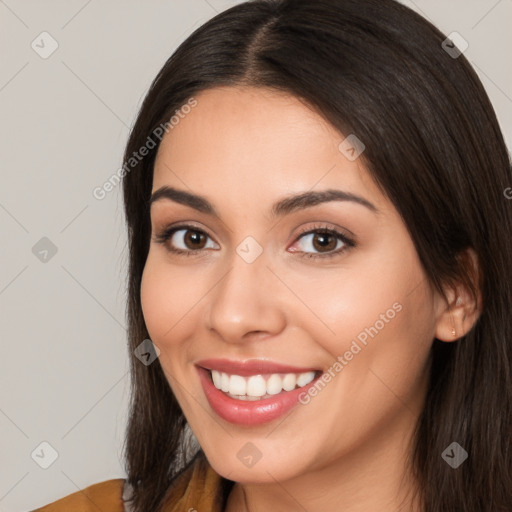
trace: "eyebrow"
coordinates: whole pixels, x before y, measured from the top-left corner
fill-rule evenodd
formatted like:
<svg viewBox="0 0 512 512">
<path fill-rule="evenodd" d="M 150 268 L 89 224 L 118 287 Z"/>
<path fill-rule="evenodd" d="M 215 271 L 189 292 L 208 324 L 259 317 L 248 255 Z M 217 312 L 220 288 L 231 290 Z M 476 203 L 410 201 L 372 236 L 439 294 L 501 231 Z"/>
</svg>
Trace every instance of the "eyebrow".
<svg viewBox="0 0 512 512">
<path fill-rule="evenodd" d="M 355 194 L 349 192 L 333 189 L 319 191 L 309 191 L 295 195 L 286 197 L 274 203 L 271 209 L 271 218 L 284 216 L 298 210 L 308 208 L 323 203 L 334 201 L 349 201 L 363 206 L 378 215 L 381 211 L 372 203 L 366 199 Z M 218 217 L 218 213 L 212 204 L 205 198 L 196 194 L 166 186 L 163 186 L 153 192 L 149 201 L 149 207 L 156 202 L 165 199 L 173 201 L 183 205 L 188 206 L 200 212 Z"/>
</svg>

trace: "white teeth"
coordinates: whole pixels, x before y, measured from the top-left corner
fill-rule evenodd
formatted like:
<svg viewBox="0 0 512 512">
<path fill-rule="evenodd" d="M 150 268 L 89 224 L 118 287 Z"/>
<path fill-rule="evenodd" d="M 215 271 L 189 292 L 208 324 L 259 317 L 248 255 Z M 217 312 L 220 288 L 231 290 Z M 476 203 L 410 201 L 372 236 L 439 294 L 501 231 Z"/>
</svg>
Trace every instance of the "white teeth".
<svg viewBox="0 0 512 512">
<path fill-rule="evenodd" d="M 295 374 L 289 373 L 290 374 L 286 374 L 283 380 L 282 386 L 285 391 L 290 391 L 294 389 L 295 389 L 297 382 L 297 378 Z"/>
<path fill-rule="evenodd" d="M 266 387 L 267 393 L 271 395 L 277 394 L 281 392 L 283 388 L 282 384 L 282 380 L 279 376 L 279 375 L 274 374 L 272 375 L 271 375 L 267 382 Z"/>
<path fill-rule="evenodd" d="M 230 379 L 229 375 L 225 373 L 221 373 L 221 387 L 220 389 L 225 392 L 227 392 L 229 391 Z"/>
<path fill-rule="evenodd" d="M 246 380 L 242 377 L 237 375 L 231 375 L 229 382 L 229 393 L 233 395 L 245 395 L 247 390 L 247 384 Z"/>
<path fill-rule="evenodd" d="M 221 384 L 221 373 L 215 370 L 211 370 L 212 378 L 214 384 L 217 389 L 221 389 L 222 385 Z"/>
<path fill-rule="evenodd" d="M 264 378 L 260 375 L 258 375 L 249 377 L 247 384 L 247 390 L 246 394 L 249 396 L 260 397 L 266 394 L 266 383 Z"/>
<path fill-rule="evenodd" d="M 297 379 L 297 383 L 299 387 L 302 387 L 306 385 L 311 382 L 314 378 L 315 374 L 315 372 L 311 371 L 312 372 L 301 373 Z"/>
<path fill-rule="evenodd" d="M 270 374 L 266 380 L 261 374 L 248 377 L 236 375 L 232 375 L 212 369 L 211 373 L 214 386 L 233 397 L 242 400 L 256 400 L 266 395 L 275 395 L 285 391 L 290 391 L 297 387 L 302 387 L 312 382 L 315 376 L 315 372 L 311 371 L 298 374 L 291 373 L 285 374 Z"/>
<path fill-rule="evenodd" d="M 260 400 L 260 397 L 256 397 L 245 395 L 231 395 L 229 392 L 228 394 L 229 396 L 236 399 L 246 401 L 255 401 Z"/>
</svg>

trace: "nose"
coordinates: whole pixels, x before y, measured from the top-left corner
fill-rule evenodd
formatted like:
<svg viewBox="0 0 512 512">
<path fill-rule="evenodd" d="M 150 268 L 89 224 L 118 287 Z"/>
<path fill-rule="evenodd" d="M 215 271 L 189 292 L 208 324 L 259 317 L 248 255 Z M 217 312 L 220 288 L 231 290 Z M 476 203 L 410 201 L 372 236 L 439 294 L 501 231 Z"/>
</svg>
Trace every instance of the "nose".
<svg viewBox="0 0 512 512">
<path fill-rule="evenodd" d="M 209 331 L 213 331 L 224 341 L 230 343 L 244 343 L 250 338 L 257 338 L 277 335 L 284 329 L 286 321 L 285 312 L 286 296 L 284 286 L 268 267 L 268 261 L 264 252 L 254 262 L 248 263 L 235 252 L 230 260 L 230 266 L 218 283 L 207 296 L 208 300 L 205 318 L 206 327 Z"/>
</svg>

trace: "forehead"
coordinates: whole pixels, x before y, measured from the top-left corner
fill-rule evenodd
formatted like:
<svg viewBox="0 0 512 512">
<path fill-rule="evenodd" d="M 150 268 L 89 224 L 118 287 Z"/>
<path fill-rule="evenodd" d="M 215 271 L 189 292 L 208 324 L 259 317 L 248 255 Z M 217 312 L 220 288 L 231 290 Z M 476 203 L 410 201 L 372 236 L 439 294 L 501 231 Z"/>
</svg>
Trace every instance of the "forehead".
<svg viewBox="0 0 512 512">
<path fill-rule="evenodd" d="M 195 192 L 213 196 L 220 192 L 226 200 L 231 196 L 235 204 L 243 205 L 252 199 L 314 189 L 337 188 L 356 193 L 366 192 L 376 202 L 384 200 L 360 160 L 349 161 L 338 147 L 346 137 L 303 101 L 295 96 L 279 91 L 249 87 L 217 87 L 194 95 L 197 105 L 180 116 L 179 122 L 164 136 L 156 158 L 153 180 L 153 191 L 165 185 L 174 185 L 191 189 Z"/>
</svg>

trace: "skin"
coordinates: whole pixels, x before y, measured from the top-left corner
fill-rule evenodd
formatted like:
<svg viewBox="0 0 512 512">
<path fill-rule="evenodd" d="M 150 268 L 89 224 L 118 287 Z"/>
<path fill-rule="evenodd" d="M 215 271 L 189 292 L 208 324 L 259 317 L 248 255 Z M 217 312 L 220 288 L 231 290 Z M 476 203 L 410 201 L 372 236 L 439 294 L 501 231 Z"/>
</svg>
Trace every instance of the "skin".
<svg viewBox="0 0 512 512">
<path fill-rule="evenodd" d="M 165 185 L 205 196 L 220 214 L 216 217 L 164 198 L 151 206 L 152 233 L 156 235 L 171 224 L 191 222 L 208 235 L 204 241 L 184 244 L 181 230 L 164 244 L 152 240 L 143 276 L 141 294 L 144 317 L 151 338 L 160 351 L 160 363 L 190 425 L 211 464 L 219 474 L 236 482 L 227 506 L 227 512 L 246 510 L 244 492 L 250 511 L 338 511 L 342 505 L 344 512 L 421 510 L 409 500 L 416 483 L 406 465 L 412 431 L 424 403 L 430 348 L 434 337 L 449 342 L 465 335 L 476 319 L 469 294 L 463 288 L 448 289 L 449 304 L 429 284 L 405 225 L 391 202 L 378 190 L 360 158 L 350 161 L 337 147 L 345 137 L 301 100 L 281 92 L 247 87 L 226 87 L 207 90 L 195 96 L 199 104 L 163 138 L 154 167 L 153 192 Z M 330 368 L 338 356 L 343 355 L 360 332 L 376 323 L 397 302 L 402 308 L 307 405 L 298 405 L 286 416 L 259 426 L 236 426 L 218 417 L 206 401 L 194 364 L 204 358 L 267 359 L 300 367 Z M 271 219 L 271 204 L 291 194 L 328 189 L 344 190 L 363 197 L 375 205 L 379 213 L 350 201 L 332 201 Z M 357 245 L 331 258 L 301 258 L 296 251 L 320 255 L 323 249 L 313 244 L 314 234 L 299 238 L 299 229 L 315 229 L 319 224 L 355 234 Z M 248 235 L 254 238 L 264 251 L 253 263 L 246 263 L 235 250 Z M 261 452 L 261 459 L 249 469 L 237 457 L 238 451 L 249 441 Z M 198 251 L 189 257 L 169 252 L 171 247 Z M 334 252 L 344 245 L 334 240 L 324 252 Z M 463 304 L 454 305 L 458 295 Z"/>
</svg>

